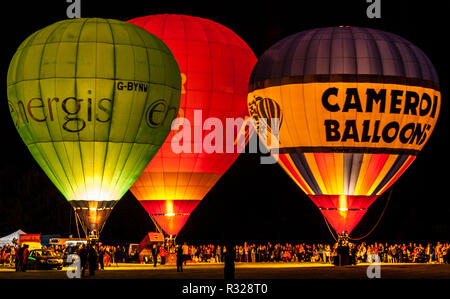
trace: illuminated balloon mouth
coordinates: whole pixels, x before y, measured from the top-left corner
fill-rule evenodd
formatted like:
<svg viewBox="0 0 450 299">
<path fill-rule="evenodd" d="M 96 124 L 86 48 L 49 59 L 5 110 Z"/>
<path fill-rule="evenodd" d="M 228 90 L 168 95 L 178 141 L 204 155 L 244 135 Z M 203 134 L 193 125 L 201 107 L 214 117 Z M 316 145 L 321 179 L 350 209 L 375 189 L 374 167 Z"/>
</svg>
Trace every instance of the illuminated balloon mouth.
<svg viewBox="0 0 450 299">
<path fill-rule="evenodd" d="M 321 210 L 338 211 L 365 211 L 368 209 L 362 208 L 356 208 L 358 209 L 353 208 L 349 209 L 350 208 L 333 208 L 317 207 Z"/>
<path fill-rule="evenodd" d="M 141 200 L 140 202 L 157 226 L 167 235 L 172 236 L 176 236 L 180 231 L 184 225 L 187 221 L 192 212 L 197 206 L 200 202 L 200 200 Z"/>
<path fill-rule="evenodd" d="M 83 228 L 86 233 L 95 230 L 100 233 L 106 221 L 115 205 L 118 201 L 90 201 L 78 200 L 76 201 L 70 201 L 70 203 L 74 209 L 76 215 L 83 221 L 81 221 Z"/>
<path fill-rule="evenodd" d="M 367 211 L 368 208 L 378 196 L 365 196 L 343 195 L 309 195 L 309 196 L 319 209 L 327 221 L 339 235 L 345 231 L 351 233 L 354 228 L 360 221 Z"/>
<path fill-rule="evenodd" d="M 169 217 L 180 216 L 188 216 L 191 214 L 189 213 L 167 213 L 165 214 L 149 214 L 152 216 L 165 216 Z"/>
</svg>

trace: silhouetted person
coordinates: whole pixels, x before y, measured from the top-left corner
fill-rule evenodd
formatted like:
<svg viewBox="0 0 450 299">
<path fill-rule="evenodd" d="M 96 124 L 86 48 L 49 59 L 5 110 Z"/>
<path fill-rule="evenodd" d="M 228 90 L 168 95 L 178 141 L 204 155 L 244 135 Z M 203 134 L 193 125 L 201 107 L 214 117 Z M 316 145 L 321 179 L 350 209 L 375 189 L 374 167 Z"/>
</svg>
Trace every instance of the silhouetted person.
<svg viewBox="0 0 450 299">
<path fill-rule="evenodd" d="M 24 272 L 26 271 L 28 255 L 29 255 L 28 245 L 24 245 L 24 247 L 22 255 L 22 264 L 21 271 Z"/>
<path fill-rule="evenodd" d="M 16 272 L 22 271 L 22 264 L 23 248 L 24 250 L 23 246 L 19 246 L 16 251 L 15 256 L 15 266 Z"/>
<path fill-rule="evenodd" d="M 187 260 L 190 258 L 189 253 L 189 248 L 186 242 L 184 242 L 184 245 L 182 247 L 183 261 L 185 266 L 186 266 Z"/>
<path fill-rule="evenodd" d="M 82 244 L 81 249 L 80 247 L 79 253 L 81 269 L 81 276 L 83 277 L 87 266 L 88 260 L 88 250 L 85 245 L 86 244 Z"/>
<path fill-rule="evenodd" d="M 158 249 L 156 245 L 157 244 L 153 244 L 152 249 L 152 255 L 154 267 L 158 266 L 157 265 L 157 259 Z"/>
<path fill-rule="evenodd" d="M 89 246 L 88 255 L 89 273 L 90 277 L 91 276 L 95 275 L 95 271 L 97 266 L 97 259 L 98 257 L 97 252 L 94 246 L 92 245 Z"/>
<path fill-rule="evenodd" d="M 98 252 L 98 257 L 101 271 L 102 270 L 104 270 L 104 259 L 105 251 L 103 247 L 101 246 L 100 245 Z"/>
<path fill-rule="evenodd" d="M 229 245 L 228 244 L 226 253 L 224 259 L 224 279 L 227 280 L 233 280 L 235 275 L 235 255 L 236 255 L 234 246 Z"/>
<path fill-rule="evenodd" d="M 183 262 L 184 258 L 183 251 L 182 247 L 179 245 L 178 244 L 176 253 L 177 261 L 177 272 L 183 272 Z"/>
</svg>

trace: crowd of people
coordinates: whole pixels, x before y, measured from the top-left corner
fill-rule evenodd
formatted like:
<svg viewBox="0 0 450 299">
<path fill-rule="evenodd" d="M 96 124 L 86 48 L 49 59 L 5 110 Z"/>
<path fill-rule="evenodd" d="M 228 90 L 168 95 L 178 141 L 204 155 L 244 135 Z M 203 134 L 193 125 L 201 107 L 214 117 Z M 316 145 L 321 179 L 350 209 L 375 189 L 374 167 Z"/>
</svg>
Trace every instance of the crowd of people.
<svg viewBox="0 0 450 299">
<path fill-rule="evenodd" d="M 428 243 L 425 246 L 419 243 L 396 244 L 380 243 L 377 242 L 370 244 L 363 242 L 359 244 L 348 243 L 348 248 L 350 256 L 355 263 L 368 262 L 399 263 L 450 263 L 450 243 L 445 243 L 437 242 L 436 244 Z M 244 244 L 235 246 L 235 262 L 301 262 L 332 263 L 335 256 L 339 255 L 337 243 L 333 245 L 327 244 L 308 244 L 304 243 L 296 244 L 287 243 L 283 244 L 280 243 L 274 244 L 270 243 L 264 244 Z M 183 257 L 189 261 L 196 262 L 205 262 L 214 263 L 223 262 L 225 254 L 227 250 L 226 246 L 216 245 L 187 246 L 185 243 Z M 375 256 L 378 256 L 377 261 Z"/>
<path fill-rule="evenodd" d="M 61 245 L 53 245 L 42 248 L 51 250 L 66 260 L 67 255 L 75 253 L 79 255 L 83 269 L 89 269 L 91 276 L 97 269 L 128 262 L 153 263 L 156 267 L 156 262 L 163 264 L 169 254 L 176 254 L 178 258 L 182 257 L 184 263 L 222 263 L 230 246 L 207 244 L 209 245 L 189 245 L 185 243 L 181 245 L 159 246 L 155 244 L 150 248 L 151 256 L 147 258 L 135 251 L 130 251 L 128 246 L 111 246 L 98 244 L 92 245 L 88 244 L 75 247 L 69 247 Z M 377 242 L 371 244 L 364 242 L 358 244 L 348 243 L 348 250 L 352 263 L 371 262 L 396 263 L 450 263 L 450 243 L 409 243 L 393 244 Z M 286 243 L 279 243 L 273 244 L 269 242 L 265 244 L 246 244 L 234 245 L 235 262 L 239 263 L 296 262 L 327 263 L 333 263 L 334 257 L 339 254 L 337 243 L 333 245 L 328 244 Z M 24 246 L 5 246 L 0 249 L 0 266 L 7 267 L 16 267 L 16 271 L 24 271 L 29 250 Z"/>
</svg>

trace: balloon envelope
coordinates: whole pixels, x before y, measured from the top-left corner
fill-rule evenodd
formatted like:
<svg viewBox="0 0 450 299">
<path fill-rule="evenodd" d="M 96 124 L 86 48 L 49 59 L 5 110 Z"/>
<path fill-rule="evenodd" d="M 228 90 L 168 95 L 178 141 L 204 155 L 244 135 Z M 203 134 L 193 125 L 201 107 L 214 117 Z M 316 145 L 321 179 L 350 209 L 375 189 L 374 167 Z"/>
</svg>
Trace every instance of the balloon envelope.
<svg viewBox="0 0 450 299">
<path fill-rule="evenodd" d="M 217 151 L 206 152 L 202 145 L 205 136 L 212 130 L 206 130 L 203 137 L 198 138 L 205 124 L 201 121 L 212 117 L 221 122 L 222 128 L 212 127 L 222 135 L 224 140 L 227 135 L 225 123 L 227 118 L 243 118 L 248 115 L 245 100 L 247 96 L 249 75 L 257 59 L 247 44 L 231 30 L 213 21 L 197 17 L 182 15 L 168 15 L 164 14 L 141 17 L 128 21 L 147 30 L 162 39 L 172 51 L 180 67 L 182 78 L 182 91 L 179 117 L 184 118 L 180 130 L 188 129 L 187 124 L 191 126 L 193 133 L 190 141 L 181 140 L 191 152 L 174 153 L 170 143 L 182 132 L 173 130 L 159 151 L 130 190 L 136 197 L 151 216 L 168 235 L 177 235 L 194 209 L 213 186 L 238 157 L 239 151 L 226 152 L 225 144 L 216 140 L 216 148 L 221 148 L 223 152 Z"/>
<path fill-rule="evenodd" d="M 376 198 L 392 185 L 412 163 L 431 135 L 439 114 L 441 98 L 437 74 L 431 62 L 421 50 L 408 41 L 396 35 L 374 29 L 351 27 L 332 27 L 309 30 L 292 35 L 280 41 L 267 50 L 258 61 L 251 75 L 248 102 L 250 114 L 257 120 L 264 119 L 270 129 L 269 119 L 279 117 L 279 153 L 278 162 L 303 191 L 308 195 L 339 234 L 345 231 L 350 233 Z"/>
<path fill-rule="evenodd" d="M 35 32 L 20 45 L 9 66 L 7 83 L 10 112 L 17 130 L 33 156 L 48 176 L 74 208 L 89 230 L 100 230 L 115 204 L 135 181 L 157 151 L 169 132 L 172 119 L 176 116 L 179 105 L 181 86 L 179 68 L 171 52 L 161 40 L 137 26 L 121 21 L 101 19 L 72 19 L 58 22 Z"/>
</svg>

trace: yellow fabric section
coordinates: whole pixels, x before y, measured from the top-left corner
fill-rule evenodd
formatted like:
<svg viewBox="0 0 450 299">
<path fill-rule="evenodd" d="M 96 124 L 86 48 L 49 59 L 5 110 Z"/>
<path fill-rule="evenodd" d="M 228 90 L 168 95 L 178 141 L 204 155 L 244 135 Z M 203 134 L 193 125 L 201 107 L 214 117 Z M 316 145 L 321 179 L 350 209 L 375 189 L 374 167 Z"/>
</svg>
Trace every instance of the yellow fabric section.
<svg viewBox="0 0 450 299">
<path fill-rule="evenodd" d="M 248 98 L 249 102 L 258 97 L 269 98 L 280 105 L 283 116 L 283 124 L 280 129 L 280 148 L 299 147 L 344 147 L 367 148 L 382 148 L 420 150 L 427 141 L 433 130 L 439 114 L 441 98 L 440 92 L 431 88 L 394 84 L 346 82 L 289 84 L 269 87 L 250 92 Z M 332 121 L 340 126 L 336 130 L 341 134 L 338 140 L 327 140 L 326 121 Z M 332 111 L 324 105 L 332 106 L 337 111 Z M 403 143 L 400 137 L 402 135 Z"/>
</svg>

